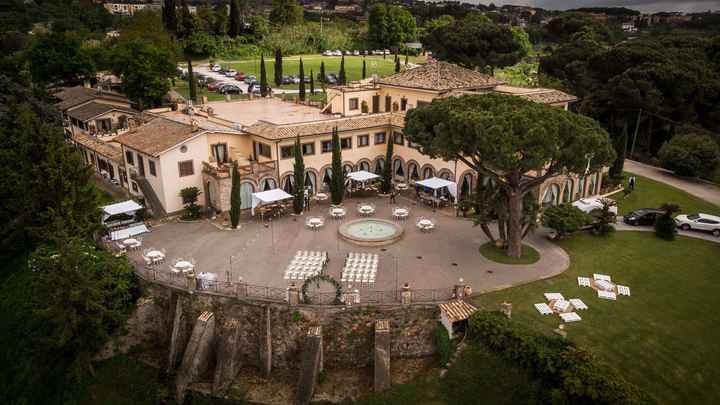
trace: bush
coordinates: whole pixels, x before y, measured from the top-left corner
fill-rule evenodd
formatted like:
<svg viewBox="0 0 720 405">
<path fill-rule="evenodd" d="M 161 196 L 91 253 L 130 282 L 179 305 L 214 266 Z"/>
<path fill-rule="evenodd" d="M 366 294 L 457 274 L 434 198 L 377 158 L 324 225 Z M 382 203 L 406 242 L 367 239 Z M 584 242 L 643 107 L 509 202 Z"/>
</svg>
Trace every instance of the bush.
<svg viewBox="0 0 720 405">
<path fill-rule="evenodd" d="M 184 213 L 183 218 L 188 219 L 195 219 L 199 218 L 200 214 L 200 208 L 197 204 L 198 198 L 201 193 L 197 187 L 188 187 L 184 188 L 180 191 L 180 195 L 186 210 L 185 215 Z"/>
<path fill-rule="evenodd" d="M 615 201 L 603 197 L 602 202 L 603 207 L 599 212 L 596 220 L 593 225 L 594 231 L 597 235 L 605 236 L 615 231 L 615 229 L 613 225 L 616 221 L 616 216 L 610 210 L 610 208 L 617 205 Z"/>
<path fill-rule="evenodd" d="M 554 403 L 579 404 L 644 404 L 653 402 L 647 394 L 612 370 L 601 364 L 588 352 L 578 347 L 572 342 L 556 337 L 546 336 L 530 330 L 518 323 L 509 320 L 499 312 L 478 311 L 469 320 L 469 336 L 475 341 L 481 342 L 491 350 L 524 367 L 537 377 L 543 379 L 544 385 L 549 391 Z"/>
<path fill-rule="evenodd" d="M 712 173 L 720 163 L 720 148 L 716 142 L 710 136 L 690 133 L 688 134 L 677 135 L 663 145 L 658 154 L 660 161 L 662 167 L 673 171 L 677 174 L 685 176 L 698 176 L 704 173 Z"/>
<path fill-rule="evenodd" d="M 455 350 L 455 346 L 451 340 L 447 331 L 444 325 L 443 325 L 438 321 L 434 333 L 434 341 L 435 345 L 438 355 L 438 359 L 440 367 L 445 366 L 450 360 Z"/>
<path fill-rule="evenodd" d="M 656 236 L 662 239 L 669 240 L 674 240 L 676 233 L 676 224 L 673 218 L 673 215 L 680 210 L 678 205 L 670 203 L 666 203 L 661 206 L 661 210 L 665 210 L 663 214 L 657 217 L 654 226 Z"/>
<path fill-rule="evenodd" d="M 570 233 L 574 232 L 591 223 L 592 219 L 590 215 L 568 203 L 550 207 L 544 210 L 542 220 L 543 225 L 556 231 L 557 238 L 561 238 Z"/>
</svg>

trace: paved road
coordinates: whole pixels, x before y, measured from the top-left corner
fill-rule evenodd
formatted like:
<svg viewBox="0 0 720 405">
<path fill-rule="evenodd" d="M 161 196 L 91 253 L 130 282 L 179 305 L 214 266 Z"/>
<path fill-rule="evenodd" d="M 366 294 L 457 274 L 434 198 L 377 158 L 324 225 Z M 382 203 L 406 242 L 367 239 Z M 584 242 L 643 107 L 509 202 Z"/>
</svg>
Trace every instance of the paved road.
<svg viewBox="0 0 720 405">
<path fill-rule="evenodd" d="M 685 191 L 693 195 L 716 205 L 720 206 L 720 187 L 704 182 L 674 175 L 673 173 L 668 170 L 626 159 L 624 167 L 626 171 L 664 183 Z"/>
</svg>

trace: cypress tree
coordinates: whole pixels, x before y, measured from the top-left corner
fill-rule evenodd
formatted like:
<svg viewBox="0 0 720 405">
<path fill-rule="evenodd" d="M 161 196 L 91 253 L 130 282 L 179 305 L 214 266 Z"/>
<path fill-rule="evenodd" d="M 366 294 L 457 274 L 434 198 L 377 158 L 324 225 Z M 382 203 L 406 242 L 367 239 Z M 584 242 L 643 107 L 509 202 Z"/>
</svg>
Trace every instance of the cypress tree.
<svg viewBox="0 0 720 405">
<path fill-rule="evenodd" d="M 299 97 L 300 101 L 305 101 L 306 97 L 305 89 L 304 74 L 304 68 L 302 58 L 300 58 L 299 65 L 299 76 L 300 80 L 299 87 Z"/>
<path fill-rule="evenodd" d="M 192 61 L 189 55 L 187 56 L 188 70 L 188 75 L 189 95 L 190 99 L 195 103 L 197 102 L 197 81 L 194 76 L 192 65 Z"/>
<path fill-rule="evenodd" d="M 260 87 L 261 95 L 262 97 L 266 97 L 268 92 L 268 86 L 264 61 L 264 56 L 265 55 L 261 54 L 260 69 Z"/>
<path fill-rule="evenodd" d="M 282 83 L 282 76 L 283 72 L 282 63 L 283 63 L 281 49 L 279 48 L 275 50 L 274 79 L 276 86 L 280 86 Z"/>
<path fill-rule="evenodd" d="M 294 184 L 295 188 L 294 191 L 293 208 L 295 214 L 301 214 L 304 208 L 305 174 L 305 168 L 300 141 L 299 134 L 296 138 L 294 149 Z"/>
<path fill-rule="evenodd" d="M 325 72 L 325 68 L 324 61 L 321 61 L 320 70 L 320 82 L 323 83 L 325 82 L 326 78 Z"/>
<path fill-rule="evenodd" d="M 310 91 L 311 95 L 314 95 L 315 93 L 314 80 L 313 74 L 314 75 L 312 68 L 310 71 L 310 81 L 309 85 L 310 87 Z"/>
<path fill-rule="evenodd" d="M 178 22 L 177 21 L 177 6 L 175 0 L 164 0 L 162 11 L 163 22 L 165 27 L 167 31 L 173 34 L 177 31 Z"/>
<path fill-rule="evenodd" d="M 365 58 L 363 58 L 362 71 L 362 79 L 365 79 L 366 77 L 366 62 Z"/>
<path fill-rule="evenodd" d="M 338 84 L 343 85 L 347 84 L 346 83 L 345 65 L 344 62 L 344 54 L 341 59 L 340 68 L 338 78 Z"/>
<path fill-rule="evenodd" d="M 237 163 L 233 162 L 232 168 L 231 179 L 231 195 L 230 201 L 231 205 L 230 212 L 230 216 L 231 224 L 233 229 L 237 228 L 239 222 L 240 214 L 241 201 L 240 186 L 240 176 L 237 167 Z"/>
<path fill-rule="evenodd" d="M 407 67 L 408 63 L 408 53 L 406 50 L 405 55 L 405 61 L 404 63 Z"/>
<path fill-rule="evenodd" d="M 344 175 L 342 169 L 342 164 L 341 147 L 337 127 L 334 127 L 332 134 L 332 165 L 331 190 L 331 199 L 333 204 L 337 205 L 342 203 L 344 191 Z"/>
<path fill-rule="evenodd" d="M 621 136 L 614 140 L 613 144 L 616 154 L 616 159 L 610 169 L 609 174 L 611 178 L 621 178 L 624 167 L 624 162 L 626 155 L 627 150 L 628 132 L 627 122 L 623 128 Z"/>
<path fill-rule="evenodd" d="M 391 133 L 387 142 L 387 146 L 385 160 L 385 165 L 383 168 L 382 179 L 383 177 L 382 191 L 386 194 L 390 193 L 392 185 L 392 160 L 394 152 L 394 137 L 392 133 Z"/>
<path fill-rule="evenodd" d="M 234 38 L 240 35 L 241 29 L 241 21 L 239 0 L 230 0 L 230 10 L 228 34 L 230 37 Z"/>
<path fill-rule="evenodd" d="M 396 54 L 395 61 L 395 73 L 399 73 L 400 71 L 400 60 L 398 56 Z"/>
</svg>

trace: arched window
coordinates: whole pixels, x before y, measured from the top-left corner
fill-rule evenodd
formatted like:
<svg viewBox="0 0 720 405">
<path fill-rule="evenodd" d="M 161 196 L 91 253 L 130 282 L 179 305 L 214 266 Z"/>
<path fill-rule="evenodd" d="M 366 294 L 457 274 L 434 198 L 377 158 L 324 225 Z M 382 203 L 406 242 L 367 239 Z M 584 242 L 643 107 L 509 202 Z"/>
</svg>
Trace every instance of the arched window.
<svg viewBox="0 0 720 405">
<path fill-rule="evenodd" d="M 574 189 L 574 183 L 572 179 L 567 179 L 565 183 L 565 187 L 564 187 L 562 200 L 564 203 L 568 203 L 572 201 Z"/>
<path fill-rule="evenodd" d="M 310 189 L 310 193 L 315 193 L 317 189 L 317 179 L 315 173 L 311 172 L 312 171 L 308 171 L 306 172 L 305 183 L 305 187 Z"/>
<path fill-rule="evenodd" d="M 409 163 L 408 166 L 408 170 L 409 176 L 411 180 L 416 181 L 420 179 L 419 174 L 418 167 L 416 163 Z"/>
<path fill-rule="evenodd" d="M 585 188 L 585 177 L 579 177 L 578 182 L 578 187 L 576 191 L 576 200 L 582 198 L 586 195 L 584 194 Z"/>
<path fill-rule="evenodd" d="M 245 183 L 241 183 L 240 189 L 241 203 L 241 209 L 246 209 L 251 207 L 252 197 L 252 193 L 254 192 L 254 188 L 252 184 L 247 182 L 243 182 Z"/>
<path fill-rule="evenodd" d="M 295 189 L 294 182 L 294 176 L 292 175 L 287 175 L 285 179 L 283 185 L 283 190 L 289 194 L 293 194 Z"/>
<path fill-rule="evenodd" d="M 542 206 L 545 207 L 553 206 L 558 204 L 560 190 L 558 185 L 554 184 L 548 187 L 547 186 L 542 202 Z"/>
<path fill-rule="evenodd" d="M 366 171 L 370 172 L 370 163 L 366 161 L 363 161 L 359 163 L 359 170 Z"/>
<path fill-rule="evenodd" d="M 382 158 L 378 158 L 375 165 L 375 174 L 381 175 L 383 171 L 385 163 L 384 159 Z"/>
<path fill-rule="evenodd" d="M 393 163 L 393 170 L 396 177 L 404 178 L 405 175 L 404 172 L 402 161 L 399 159 L 395 159 Z"/>
<path fill-rule="evenodd" d="M 277 184 L 274 178 L 266 178 L 263 182 L 261 186 L 262 190 L 265 191 L 271 190 L 277 188 Z"/>
<path fill-rule="evenodd" d="M 332 168 L 329 167 L 324 170 L 322 178 L 323 185 L 326 189 L 330 189 L 331 184 L 332 172 Z"/>
<path fill-rule="evenodd" d="M 472 175 L 466 173 L 463 177 L 461 182 L 460 195 L 461 198 L 468 198 L 472 192 Z"/>
<path fill-rule="evenodd" d="M 440 174 L 440 178 L 447 180 L 451 180 L 452 175 L 453 174 L 448 171 L 441 171 Z"/>
<path fill-rule="evenodd" d="M 346 175 L 350 173 L 354 170 L 352 165 L 348 164 L 345 164 L 343 167 L 343 171 L 344 175 Z"/>
<path fill-rule="evenodd" d="M 425 167 L 423 170 L 423 179 L 426 179 L 434 177 L 434 169 L 431 167 Z"/>
<path fill-rule="evenodd" d="M 590 175 L 588 186 L 588 190 L 587 194 L 588 196 L 592 196 L 596 194 L 596 179 L 597 177 L 594 173 L 591 177 Z"/>
</svg>

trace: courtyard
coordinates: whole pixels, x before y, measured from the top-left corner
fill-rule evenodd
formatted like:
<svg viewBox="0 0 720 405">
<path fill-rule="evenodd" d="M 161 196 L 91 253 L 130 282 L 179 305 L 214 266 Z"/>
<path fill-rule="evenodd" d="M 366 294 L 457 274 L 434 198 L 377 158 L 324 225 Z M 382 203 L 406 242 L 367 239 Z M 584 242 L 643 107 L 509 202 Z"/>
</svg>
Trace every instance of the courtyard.
<svg viewBox="0 0 720 405">
<path fill-rule="evenodd" d="M 328 202 L 314 204 L 301 216 L 286 215 L 273 220 L 266 220 L 244 213 L 239 230 L 226 230 L 216 223 L 205 221 L 191 223 L 171 222 L 154 227 L 143 239 L 144 248 L 166 249 L 167 264 L 178 258 L 193 259 L 196 264 L 195 273 L 204 272 L 215 273 L 220 281 L 240 282 L 252 285 L 285 288 L 292 282 L 284 278 L 286 269 L 298 250 L 327 252 L 329 261 L 324 272 L 340 282 L 344 260 L 349 252 L 378 254 L 378 269 L 375 283 L 365 286 L 353 284 L 353 288 L 377 291 L 397 291 L 407 282 L 413 290 L 449 289 L 462 278 L 476 293 L 491 291 L 556 275 L 568 268 L 569 260 L 563 250 L 554 245 L 540 231 L 528 237 L 525 242 L 540 252 L 540 260 L 530 265 L 509 265 L 493 262 L 480 255 L 478 248 L 488 241 L 479 228 L 474 228 L 471 220 L 456 216 L 451 208 L 434 210 L 405 197 L 399 197 L 396 204 L 391 205 L 386 198 L 347 198 L 343 204 L 347 209 L 346 217 L 340 220 L 330 219 Z M 406 220 L 394 222 L 403 228 L 402 239 L 392 244 L 375 247 L 358 246 L 338 237 L 338 228 L 344 223 L 363 217 L 358 214 L 355 208 L 358 202 L 373 202 L 377 210 L 371 218 L 393 220 L 392 208 L 400 206 L 409 208 L 410 214 Z M 304 221 L 309 216 L 325 216 L 325 225 L 316 230 L 309 230 Z M 436 225 L 432 232 L 420 232 L 415 223 L 421 217 L 431 219 Z M 158 271 L 169 272 L 169 264 L 158 266 Z"/>
</svg>

